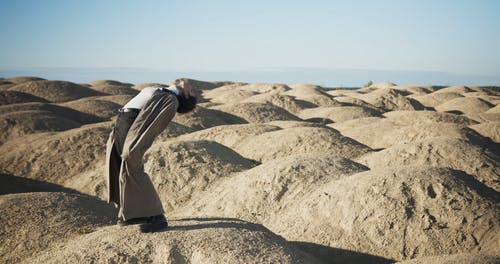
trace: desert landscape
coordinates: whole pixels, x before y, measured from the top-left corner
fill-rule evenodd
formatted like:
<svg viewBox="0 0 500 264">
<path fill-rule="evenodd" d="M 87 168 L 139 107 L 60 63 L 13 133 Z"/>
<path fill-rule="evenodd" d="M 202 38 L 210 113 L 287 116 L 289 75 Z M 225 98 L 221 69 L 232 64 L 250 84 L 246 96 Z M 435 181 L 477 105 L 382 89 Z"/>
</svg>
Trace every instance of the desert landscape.
<svg viewBox="0 0 500 264">
<path fill-rule="evenodd" d="M 141 234 L 135 226 L 116 226 L 117 209 L 106 201 L 105 144 L 119 108 L 145 87 L 171 85 L 181 82 L 132 84 L 108 80 L 100 80 L 82 84 L 32 77 L 0 78 L 0 225 L 1 263 L 437 263 L 500 263 L 500 90 L 496 87 L 460 86 L 405 86 L 392 83 L 377 83 L 357 89 L 328 89 L 312 84 L 294 84 L 188 81 L 193 85 L 199 104 L 194 112 L 176 116 L 144 156 L 145 170 L 152 179 L 163 203 L 170 227 L 164 232 Z"/>
</svg>

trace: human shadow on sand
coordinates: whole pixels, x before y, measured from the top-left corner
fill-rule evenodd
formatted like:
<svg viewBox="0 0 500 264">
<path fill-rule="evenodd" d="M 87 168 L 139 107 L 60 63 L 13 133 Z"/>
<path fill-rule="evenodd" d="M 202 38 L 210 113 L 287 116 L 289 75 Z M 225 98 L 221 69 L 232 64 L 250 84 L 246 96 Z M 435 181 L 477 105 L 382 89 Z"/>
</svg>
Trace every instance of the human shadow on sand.
<svg viewBox="0 0 500 264">
<path fill-rule="evenodd" d="M 367 254 L 349 250 L 335 248 L 313 243 L 297 241 L 290 241 L 289 244 L 296 248 L 313 256 L 324 263 L 394 263 L 396 260 L 387 259 L 383 257 Z M 163 232 L 174 231 L 183 231 L 196 230 L 210 228 L 227 228 L 244 229 L 252 231 L 261 231 L 274 233 L 262 225 L 235 218 L 213 217 L 194 217 L 192 218 L 186 218 L 172 219 L 169 221 L 170 227 Z M 193 224 L 191 223 L 184 225 L 185 222 L 199 222 Z"/>
</svg>

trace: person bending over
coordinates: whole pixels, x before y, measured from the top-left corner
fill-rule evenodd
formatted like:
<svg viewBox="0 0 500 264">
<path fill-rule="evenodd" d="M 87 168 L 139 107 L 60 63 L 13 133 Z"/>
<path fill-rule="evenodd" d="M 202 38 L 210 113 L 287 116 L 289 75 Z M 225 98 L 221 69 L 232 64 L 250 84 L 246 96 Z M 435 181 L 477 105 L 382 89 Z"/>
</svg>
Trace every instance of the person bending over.
<svg viewBox="0 0 500 264">
<path fill-rule="evenodd" d="M 186 113 L 191 111 L 195 108 L 196 100 L 192 93 L 191 87 L 187 81 L 182 81 L 179 85 L 166 88 L 158 87 L 146 87 L 137 95 L 125 104 L 118 112 L 117 118 L 106 145 L 106 169 L 108 189 L 108 202 L 113 203 L 119 208 L 117 225 L 123 226 L 133 224 L 140 224 L 140 232 L 154 232 L 167 228 L 168 224 L 164 214 L 163 206 L 155 189 L 149 177 L 144 171 L 143 156 L 154 140 L 166 127 L 177 113 Z"/>
</svg>

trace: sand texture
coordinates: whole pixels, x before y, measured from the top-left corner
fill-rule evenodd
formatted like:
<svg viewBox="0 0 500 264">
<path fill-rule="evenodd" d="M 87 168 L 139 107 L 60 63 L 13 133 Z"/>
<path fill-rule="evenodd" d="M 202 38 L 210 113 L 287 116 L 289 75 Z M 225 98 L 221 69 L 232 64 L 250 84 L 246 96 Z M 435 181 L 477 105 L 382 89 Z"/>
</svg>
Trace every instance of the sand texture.
<svg viewBox="0 0 500 264">
<path fill-rule="evenodd" d="M 0 263 L 409 263 L 500 263 L 500 93 L 498 89 L 473 86 L 442 87 L 380 83 L 357 89 L 328 90 L 313 84 L 214 82 L 186 79 L 173 80 L 167 83 L 148 83 L 134 84 L 111 80 L 98 80 L 81 84 L 25 76 L 0 79 L 0 242 Z M 150 176 L 163 204 L 170 227 L 162 232 L 142 234 L 135 225 L 123 227 L 116 225 L 117 208 L 106 202 L 105 144 L 112 129 L 118 109 L 145 87 L 178 84 L 184 80 L 192 82 L 199 104 L 195 111 L 175 117 L 144 155 L 144 170 Z"/>
</svg>

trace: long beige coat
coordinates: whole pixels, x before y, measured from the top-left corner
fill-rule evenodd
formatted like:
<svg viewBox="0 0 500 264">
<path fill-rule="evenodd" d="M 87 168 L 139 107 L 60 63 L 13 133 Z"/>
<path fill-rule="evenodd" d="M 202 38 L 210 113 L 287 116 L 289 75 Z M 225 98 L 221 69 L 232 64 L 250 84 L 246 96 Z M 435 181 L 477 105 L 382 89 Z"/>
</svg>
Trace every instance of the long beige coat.
<svg viewBox="0 0 500 264">
<path fill-rule="evenodd" d="M 140 217 L 144 217 L 163 214 L 163 207 L 156 191 L 149 177 L 144 171 L 144 167 L 142 159 L 145 152 L 150 147 L 154 140 L 166 127 L 175 115 L 178 105 L 178 101 L 174 93 L 157 90 L 153 95 L 140 112 L 131 126 L 127 134 L 124 144 L 122 154 L 118 153 L 115 146 L 115 129 L 110 134 L 106 146 L 106 176 L 108 188 L 108 202 L 116 204 L 120 208 L 119 213 L 119 217 L 123 220 Z"/>
</svg>

